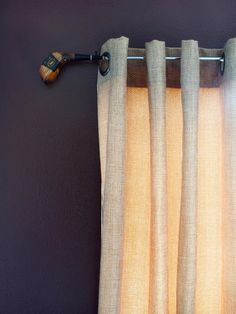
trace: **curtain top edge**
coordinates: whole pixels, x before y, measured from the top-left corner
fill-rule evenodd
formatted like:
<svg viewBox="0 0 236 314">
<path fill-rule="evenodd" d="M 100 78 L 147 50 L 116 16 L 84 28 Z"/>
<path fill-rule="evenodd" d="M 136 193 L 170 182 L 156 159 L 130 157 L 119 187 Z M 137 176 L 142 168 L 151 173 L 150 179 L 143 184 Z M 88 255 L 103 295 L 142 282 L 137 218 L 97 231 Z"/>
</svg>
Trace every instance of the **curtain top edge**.
<svg viewBox="0 0 236 314">
<path fill-rule="evenodd" d="M 129 37 L 123 35 L 119 37 L 114 37 L 110 38 L 104 42 L 101 46 L 101 49 L 107 46 L 113 45 L 114 43 L 121 44 L 121 42 L 126 43 L 127 43 L 128 49 L 128 50 L 133 51 L 131 50 L 139 51 L 137 50 L 144 51 L 145 51 L 145 48 L 146 44 L 150 44 L 154 42 L 161 42 L 165 44 L 166 42 L 163 40 L 157 39 L 155 38 L 149 41 L 145 41 L 143 47 L 129 47 Z M 209 48 L 201 46 L 199 46 L 199 51 L 203 50 L 209 52 L 223 52 L 226 47 L 230 45 L 236 45 L 236 37 L 228 38 L 222 48 Z M 167 49 L 176 51 L 181 50 L 181 46 L 166 46 Z M 193 42 L 197 43 L 200 41 L 191 38 L 189 39 L 185 39 L 181 40 L 180 45 L 184 42 Z"/>
<path fill-rule="evenodd" d="M 166 47 L 165 42 L 154 39 L 148 42 L 145 42 L 145 47 L 141 48 L 135 48 L 129 47 L 129 38 L 125 36 L 120 36 L 120 37 L 108 39 L 101 47 L 101 54 L 106 51 L 110 53 L 110 69 L 106 76 L 102 76 L 98 71 L 98 86 L 104 82 L 113 78 L 123 78 L 124 82 L 127 80 L 128 86 L 138 86 L 142 87 L 147 85 L 147 77 L 146 60 L 131 60 L 133 61 L 128 63 L 127 56 L 146 56 L 147 50 L 151 45 L 157 46 L 161 45 L 165 50 L 166 56 L 180 56 L 184 45 L 195 46 L 198 51 L 200 57 L 210 56 L 215 57 L 220 57 L 225 53 L 225 71 L 223 77 L 220 73 L 219 68 L 219 64 L 217 61 L 201 62 L 201 86 L 217 87 L 221 84 L 222 80 L 232 78 L 236 79 L 236 37 L 230 38 L 227 40 L 223 48 L 203 48 L 198 46 L 198 41 L 190 39 L 190 40 L 181 40 L 182 47 Z M 179 62 L 167 63 L 167 81 L 169 82 L 169 86 L 174 87 L 180 85 L 179 81 L 180 67 Z M 171 73 L 175 72 L 175 77 L 171 79 Z"/>
</svg>

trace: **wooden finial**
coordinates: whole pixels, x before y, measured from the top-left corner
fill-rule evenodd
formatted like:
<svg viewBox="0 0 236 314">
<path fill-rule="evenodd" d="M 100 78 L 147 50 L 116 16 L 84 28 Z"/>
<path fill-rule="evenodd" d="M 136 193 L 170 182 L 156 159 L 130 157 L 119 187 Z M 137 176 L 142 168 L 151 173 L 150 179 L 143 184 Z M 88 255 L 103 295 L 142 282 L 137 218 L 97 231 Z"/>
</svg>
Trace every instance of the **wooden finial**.
<svg viewBox="0 0 236 314">
<path fill-rule="evenodd" d="M 43 60 L 43 61 L 40 67 L 39 72 L 42 79 L 45 83 L 51 83 L 55 81 L 58 76 L 63 65 L 68 62 L 74 60 L 74 54 L 64 54 L 60 52 L 54 52 L 50 54 Z"/>
</svg>

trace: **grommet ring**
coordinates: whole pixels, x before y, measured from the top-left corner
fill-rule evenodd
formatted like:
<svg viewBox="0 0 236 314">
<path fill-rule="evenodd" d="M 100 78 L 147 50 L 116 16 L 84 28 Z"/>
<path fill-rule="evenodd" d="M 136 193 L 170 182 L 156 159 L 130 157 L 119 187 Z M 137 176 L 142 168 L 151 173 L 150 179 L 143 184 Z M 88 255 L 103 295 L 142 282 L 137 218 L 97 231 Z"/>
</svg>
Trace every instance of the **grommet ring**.
<svg viewBox="0 0 236 314">
<path fill-rule="evenodd" d="M 110 54 L 109 52 L 105 52 L 101 55 L 101 59 L 99 61 L 99 71 L 102 76 L 104 76 L 109 72 L 110 68 Z"/>
<path fill-rule="evenodd" d="M 223 53 L 221 58 L 220 65 L 220 72 L 222 76 L 224 74 L 225 66 L 225 53 Z"/>
</svg>

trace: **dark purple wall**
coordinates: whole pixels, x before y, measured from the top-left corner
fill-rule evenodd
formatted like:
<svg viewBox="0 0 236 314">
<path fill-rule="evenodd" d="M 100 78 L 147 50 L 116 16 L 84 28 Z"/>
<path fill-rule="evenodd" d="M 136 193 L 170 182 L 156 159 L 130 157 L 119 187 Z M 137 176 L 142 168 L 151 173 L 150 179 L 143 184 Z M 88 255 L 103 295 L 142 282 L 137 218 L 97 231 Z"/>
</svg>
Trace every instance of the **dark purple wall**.
<svg viewBox="0 0 236 314">
<path fill-rule="evenodd" d="M 180 46 L 181 39 L 196 39 L 202 47 L 222 47 L 228 38 L 236 36 L 236 24 L 235 19 L 236 1 L 209 0 L 191 1 L 152 0 L 148 1 L 74 0 L 32 1 L 6 1 L 2 0 L 0 4 L 1 65 L 0 70 L 0 262 L 0 314 L 97 314 L 97 305 L 100 247 L 100 176 L 97 125 L 96 94 L 97 67 L 93 64 L 67 67 L 60 79 L 52 86 L 45 86 L 39 78 L 38 69 L 42 59 L 52 50 L 91 52 L 100 48 L 101 44 L 109 38 L 123 35 L 130 38 L 130 47 L 144 47 L 144 42 L 154 39 L 166 40 L 166 46 Z"/>
</svg>

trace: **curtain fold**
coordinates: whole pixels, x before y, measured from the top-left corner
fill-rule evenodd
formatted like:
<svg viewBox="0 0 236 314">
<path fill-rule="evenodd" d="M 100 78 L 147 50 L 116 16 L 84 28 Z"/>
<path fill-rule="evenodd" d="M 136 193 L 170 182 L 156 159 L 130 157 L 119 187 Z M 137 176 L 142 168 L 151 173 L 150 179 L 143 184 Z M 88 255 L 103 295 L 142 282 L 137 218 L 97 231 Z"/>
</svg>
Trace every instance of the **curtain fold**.
<svg viewBox="0 0 236 314">
<path fill-rule="evenodd" d="M 236 43 L 234 39 L 229 40 L 225 49 L 225 55 L 226 59 L 225 68 L 224 81 L 222 86 L 223 92 L 223 98 L 224 104 L 223 108 L 224 126 L 224 169 L 225 183 L 224 188 L 223 237 L 223 309 L 224 313 L 236 313 Z"/>
<path fill-rule="evenodd" d="M 104 95 L 99 95 L 100 99 L 98 111 L 100 124 L 98 129 L 101 131 L 100 138 L 102 177 L 102 221 L 101 232 L 102 230 L 101 257 L 100 266 L 101 270 L 100 285 L 99 289 L 100 293 L 99 313 L 120 313 L 120 288 L 121 282 L 123 234 L 124 196 L 124 170 L 125 148 L 125 115 L 126 93 L 127 57 L 128 40 L 124 38 L 116 40 L 111 39 L 104 47 L 112 54 L 110 78 L 106 87 L 109 91 L 108 95 L 104 90 Z M 103 96 L 106 100 L 103 104 Z"/>
<path fill-rule="evenodd" d="M 97 86 L 99 141 L 101 169 L 101 251 L 98 314 L 227 314 L 236 313 L 236 53 L 236 38 L 228 40 L 223 49 L 206 49 L 198 47 L 198 42 L 193 40 L 183 40 L 180 48 L 167 48 L 164 41 L 154 40 L 145 43 L 145 49 L 129 48 L 129 38 L 122 36 L 118 38 L 111 38 L 102 45 L 101 53 L 108 51 L 111 55 L 110 70 L 105 77 L 98 72 Z M 199 56 L 219 56 L 225 51 L 225 71 L 222 77 L 219 71 L 219 63 L 215 61 L 199 62 Z M 145 56 L 145 61 L 127 61 L 127 55 L 136 55 Z M 166 61 L 165 56 L 181 55 L 181 61 Z"/>
<path fill-rule="evenodd" d="M 167 196 L 166 143 L 166 134 L 165 130 L 166 126 L 165 109 L 166 75 L 165 48 L 165 43 L 157 40 L 145 44 L 146 52 L 148 79 L 149 114 L 150 116 L 150 135 L 151 183 L 151 212 L 150 259 L 150 275 L 149 294 L 149 313 L 165 313 L 168 308 L 168 283 L 167 260 Z"/>
<path fill-rule="evenodd" d="M 177 284 L 177 313 L 187 314 L 194 312 L 195 304 L 196 270 L 197 228 L 197 153 L 198 143 L 197 139 L 198 129 L 198 104 L 199 82 L 199 55 L 198 42 L 191 40 L 187 41 L 182 41 L 181 64 L 181 83 L 183 119 L 183 145 L 182 149 L 183 153 L 182 170 L 182 190 L 180 216 L 179 239 L 178 261 Z"/>
</svg>

